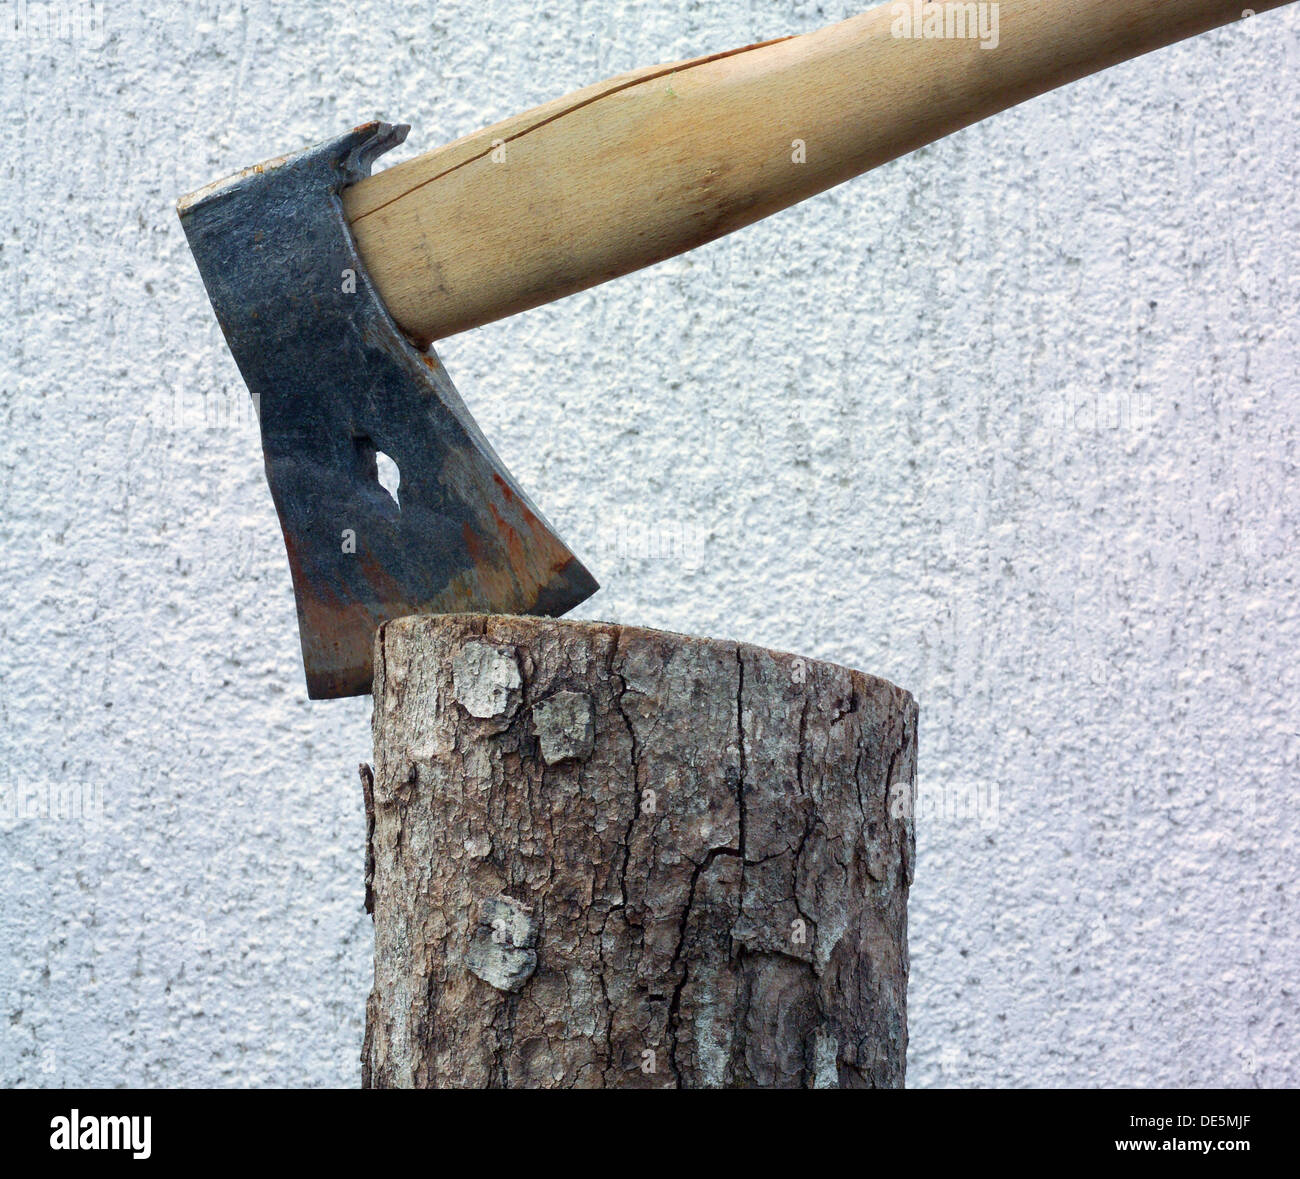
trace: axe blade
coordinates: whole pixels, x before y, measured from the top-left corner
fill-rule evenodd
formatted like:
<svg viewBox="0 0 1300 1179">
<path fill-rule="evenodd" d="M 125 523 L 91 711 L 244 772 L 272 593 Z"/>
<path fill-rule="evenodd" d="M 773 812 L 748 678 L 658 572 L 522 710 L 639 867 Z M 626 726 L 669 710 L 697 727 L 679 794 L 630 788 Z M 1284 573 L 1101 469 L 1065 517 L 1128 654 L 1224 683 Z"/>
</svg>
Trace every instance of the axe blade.
<svg viewBox="0 0 1300 1179">
<path fill-rule="evenodd" d="M 293 580 L 308 693 L 314 699 L 366 694 L 372 689 L 374 631 L 387 620 L 413 613 L 487 612 L 560 616 L 588 597 L 599 587 L 511 477 L 476 425 L 435 354 L 416 350 L 393 321 L 361 262 L 340 204 L 341 189 L 369 174 L 374 158 L 404 140 L 408 127 L 373 123 L 301 152 L 262 164 L 182 198 L 177 210 L 219 323 L 253 398 L 260 422 L 266 473 L 282 528 Z M 377 457 L 383 453 L 397 464 L 400 482 L 395 499 L 378 481 Z"/>
</svg>

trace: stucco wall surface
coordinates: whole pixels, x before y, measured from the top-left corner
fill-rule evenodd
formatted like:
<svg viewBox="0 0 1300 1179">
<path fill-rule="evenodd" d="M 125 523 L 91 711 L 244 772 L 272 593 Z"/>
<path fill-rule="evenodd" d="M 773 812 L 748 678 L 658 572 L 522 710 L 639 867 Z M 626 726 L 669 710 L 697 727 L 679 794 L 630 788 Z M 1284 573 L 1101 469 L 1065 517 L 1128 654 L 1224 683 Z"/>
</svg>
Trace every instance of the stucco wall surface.
<svg viewBox="0 0 1300 1179">
<path fill-rule="evenodd" d="M 1300 225 L 1296 167 L 1300 8 L 1259 16 L 1044 97 L 694 254 L 440 345 L 440 354 L 503 459 L 606 586 L 578 614 L 743 640 L 840 661 L 907 686 L 920 700 L 919 860 L 912 902 L 911 1085 L 1300 1085 L 1300 597 L 1297 584 Z M 0 1081 L 13 1085 L 355 1085 L 372 940 L 362 907 L 363 820 L 356 765 L 369 757 L 369 700 L 309 703 L 303 690 L 290 582 L 246 392 L 220 337 L 172 208 L 176 196 L 229 172 L 375 117 L 414 124 L 401 159 L 617 71 L 820 27 L 854 12 L 845 4 L 599 0 L 552 5 L 506 0 L 125 4 L 68 7 L 81 22 L 61 37 L 0 3 L 0 291 L 0 787 Z"/>
</svg>

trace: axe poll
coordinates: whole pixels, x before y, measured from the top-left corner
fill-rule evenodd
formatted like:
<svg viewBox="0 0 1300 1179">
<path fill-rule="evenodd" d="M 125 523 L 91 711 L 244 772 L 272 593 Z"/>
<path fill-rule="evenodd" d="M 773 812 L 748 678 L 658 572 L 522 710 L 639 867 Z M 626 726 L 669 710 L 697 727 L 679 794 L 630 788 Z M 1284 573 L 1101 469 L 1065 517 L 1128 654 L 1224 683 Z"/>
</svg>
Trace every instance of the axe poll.
<svg viewBox="0 0 1300 1179">
<path fill-rule="evenodd" d="M 579 291 L 699 246 L 1033 96 L 1112 65 L 1290 0 L 1120 0 L 1002 0 L 997 5 L 900 0 L 822 30 L 623 74 L 527 112 L 371 176 L 374 158 L 404 140 L 407 127 L 371 123 L 303 152 L 269 161 L 182 198 L 179 213 L 219 321 L 257 405 L 267 473 L 289 552 L 309 694 L 316 699 L 370 691 L 374 630 L 387 619 L 418 612 L 564 613 L 596 591 L 596 583 L 501 464 L 429 347 L 433 341 Z M 392 456 L 402 479 L 396 499 L 378 483 L 377 456 Z"/>
</svg>

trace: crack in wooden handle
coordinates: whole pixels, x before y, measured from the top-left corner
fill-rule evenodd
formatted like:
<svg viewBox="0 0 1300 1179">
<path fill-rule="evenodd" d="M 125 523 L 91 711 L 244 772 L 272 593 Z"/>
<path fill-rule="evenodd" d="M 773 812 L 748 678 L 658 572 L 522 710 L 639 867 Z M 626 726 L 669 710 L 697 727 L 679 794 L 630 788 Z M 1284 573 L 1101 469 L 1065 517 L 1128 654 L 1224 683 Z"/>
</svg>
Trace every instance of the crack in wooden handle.
<svg viewBox="0 0 1300 1179">
<path fill-rule="evenodd" d="M 1029 98 L 1109 66 L 1291 0 L 1259 0 L 1248 10 L 1235 0 L 1003 0 L 990 4 L 889 4 L 820 31 L 625 74 L 538 107 L 362 181 L 345 193 L 345 206 L 362 255 L 395 320 L 421 344 L 554 300 L 699 246 Z M 974 12 L 975 26 L 955 21 Z"/>
</svg>

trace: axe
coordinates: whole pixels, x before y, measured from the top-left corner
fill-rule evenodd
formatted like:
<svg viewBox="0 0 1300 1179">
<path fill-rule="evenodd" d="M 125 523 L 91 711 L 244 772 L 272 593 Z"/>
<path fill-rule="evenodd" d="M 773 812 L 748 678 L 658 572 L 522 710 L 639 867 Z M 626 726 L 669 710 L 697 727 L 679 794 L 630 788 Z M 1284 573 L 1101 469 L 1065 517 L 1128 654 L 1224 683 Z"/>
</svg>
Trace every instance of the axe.
<svg viewBox="0 0 1300 1179">
<path fill-rule="evenodd" d="M 701 245 L 1024 100 L 1103 68 L 1289 0 L 1160 0 L 1003 0 L 998 4 L 900 0 L 820 31 L 624 74 L 569 95 L 371 176 L 373 160 L 404 140 L 408 127 L 371 123 L 304 151 L 266 162 L 180 199 L 178 212 L 218 319 L 257 408 L 267 476 L 289 554 L 309 696 L 319 698 L 369 693 L 375 630 L 388 619 L 420 612 L 564 613 L 595 592 L 597 584 L 510 475 L 481 433 L 430 346 L 433 341 L 570 294 Z M 391 457 L 401 474 L 396 497 L 379 483 L 379 456 Z"/>
</svg>

